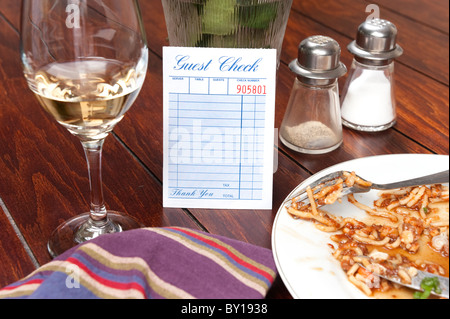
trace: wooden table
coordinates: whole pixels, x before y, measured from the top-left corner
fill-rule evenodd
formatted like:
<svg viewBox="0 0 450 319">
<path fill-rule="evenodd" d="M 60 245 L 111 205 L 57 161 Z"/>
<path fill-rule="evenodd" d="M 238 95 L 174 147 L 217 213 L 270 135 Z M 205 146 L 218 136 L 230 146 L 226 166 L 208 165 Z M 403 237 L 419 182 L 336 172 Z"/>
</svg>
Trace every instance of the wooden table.
<svg viewBox="0 0 450 319">
<path fill-rule="evenodd" d="M 398 109 L 398 124 L 388 131 L 374 134 L 362 133 L 345 129 L 343 146 L 332 153 L 318 156 L 300 155 L 278 143 L 278 169 L 274 176 L 273 211 L 237 211 L 194 209 L 167 209 L 162 207 L 162 169 L 163 165 L 162 142 L 162 47 L 168 44 L 164 18 L 160 0 L 141 0 L 151 53 L 146 83 L 136 103 L 106 142 L 104 152 L 104 182 L 106 202 L 109 208 L 125 212 L 136 217 L 147 227 L 180 226 L 199 229 L 270 248 L 272 225 L 279 206 L 290 191 L 307 177 L 329 166 L 352 159 L 374 155 L 408 153 L 449 154 L 449 4 L 447 0 L 372 0 L 295 0 L 286 34 L 278 77 L 275 127 L 280 128 L 294 78 L 287 65 L 296 58 L 298 42 L 311 35 L 319 34 L 331 36 L 342 45 L 342 61 L 349 67 L 353 57 L 345 48 L 354 37 L 358 26 L 369 15 L 365 11 L 367 4 L 376 3 L 381 7 L 381 17 L 394 22 L 399 30 L 399 43 L 406 52 L 398 61 L 396 70 Z M 0 9 L 0 287 L 15 282 L 51 260 L 46 248 L 46 243 L 52 231 L 63 221 L 86 210 L 89 204 L 88 181 L 85 158 L 80 142 L 45 113 L 28 88 L 22 74 L 19 52 L 20 0 L 3 0 Z M 277 279 L 267 298 L 291 298 L 282 281 Z"/>
</svg>

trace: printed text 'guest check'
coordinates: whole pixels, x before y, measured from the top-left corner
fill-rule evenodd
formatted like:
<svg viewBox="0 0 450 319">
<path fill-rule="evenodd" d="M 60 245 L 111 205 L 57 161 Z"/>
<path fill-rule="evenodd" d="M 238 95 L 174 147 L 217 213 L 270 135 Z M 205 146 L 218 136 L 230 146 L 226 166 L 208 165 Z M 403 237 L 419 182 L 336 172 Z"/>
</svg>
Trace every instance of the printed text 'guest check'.
<svg viewBox="0 0 450 319">
<path fill-rule="evenodd" d="M 275 84 L 276 72 L 276 50 L 268 49 L 234 49 L 165 47 L 163 52 L 164 74 L 164 167 L 163 195 L 165 207 L 225 209 L 272 209 L 272 198 L 274 137 Z"/>
</svg>

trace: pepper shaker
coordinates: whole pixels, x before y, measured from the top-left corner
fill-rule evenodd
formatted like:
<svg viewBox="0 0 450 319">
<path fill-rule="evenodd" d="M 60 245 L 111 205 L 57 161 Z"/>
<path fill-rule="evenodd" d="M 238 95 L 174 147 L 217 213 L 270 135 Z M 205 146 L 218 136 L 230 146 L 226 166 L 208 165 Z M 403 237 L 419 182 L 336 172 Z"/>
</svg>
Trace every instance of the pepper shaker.
<svg viewBox="0 0 450 319">
<path fill-rule="evenodd" d="M 290 63 L 290 70 L 297 75 L 293 87 L 288 105 L 280 131 L 280 139 L 284 145 L 297 152 L 308 154 L 322 154 L 330 152 L 338 148 L 343 143 L 343 137 L 338 84 L 338 78 L 346 74 L 347 70 L 344 64 L 340 62 L 341 49 L 338 43 L 330 37 L 318 35 L 307 38 L 300 43 L 298 51 L 298 58 Z"/>
<path fill-rule="evenodd" d="M 341 101 L 341 109 L 343 124 L 347 127 L 359 131 L 374 132 L 383 131 L 395 125 L 397 117 L 396 108 L 394 74 L 394 59 L 402 55 L 404 51 L 396 42 L 398 32 L 396 26 L 387 20 L 373 19 L 364 22 L 359 26 L 356 40 L 350 43 L 348 49 L 354 56 L 349 76 L 343 89 Z"/>
</svg>

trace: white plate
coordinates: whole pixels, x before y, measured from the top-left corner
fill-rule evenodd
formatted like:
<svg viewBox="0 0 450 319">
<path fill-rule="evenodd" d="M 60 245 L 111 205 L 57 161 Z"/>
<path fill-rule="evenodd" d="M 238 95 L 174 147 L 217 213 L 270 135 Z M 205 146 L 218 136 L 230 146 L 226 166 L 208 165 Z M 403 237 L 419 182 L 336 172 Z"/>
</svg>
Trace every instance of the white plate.
<svg viewBox="0 0 450 319">
<path fill-rule="evenodd" d="M 339 263 L 331 256 L 332 250 L 327 244 L 331 243 L 330 234 L 317 230 L 311 222 L 300 220 L 294 220 L 287 212 L 283 205 L 279 210 L 275 219 L 272 234 L 272 246 L 274 257 L 280 276 L 293 297 L 299 299 L 335 299 L 368 298 L 361 291 L 349 282 Z M 296 188 L 292 193 L 331 172 L 341 170 L 354 171 L 360 176 L 375 183 L 389 183 L 430 174 L 449 169 L 449 157 L 445 155 L 406 154 L 387 155 L 362 158 L 342 163 L 328 168 L 307 179 Z M 327 212 L 344 217 L 363 217 L 366 213 L 345 201 L 325 207 Z M 359 201 L 372 207 L 378 192 L 375 190 L 365 194 L 356 194 L 355 198 Z"/>
</svg>

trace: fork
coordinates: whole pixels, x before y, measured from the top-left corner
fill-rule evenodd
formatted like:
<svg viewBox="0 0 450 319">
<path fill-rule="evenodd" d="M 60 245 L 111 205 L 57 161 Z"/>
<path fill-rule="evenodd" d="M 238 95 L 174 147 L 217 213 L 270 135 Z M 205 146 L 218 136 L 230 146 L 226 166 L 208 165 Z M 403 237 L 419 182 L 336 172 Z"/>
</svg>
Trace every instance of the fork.
<svg viewBox="0 0 450 319">
<path fill-rule="evenodd" d="M 349 187 L 344 184 L 341 194 L 343 196 L 355 193 L 366 193 L 373 189 L 382 190 L 387 190 L 396 189 L 404 187 L 409 187 L 425 185 L 429 185 L 447 183 L 449 182 L 449 170 L 441 172 L 411 179 L 387 184 L 378 184 L 370 182 L 358 176 L 357 177 L 366 182 L 367 186 L 360 185 L 355 183 L 354 185 Z M 324 187 L 334 185 L 339 178 L 344 176 L 345 171 L 338 171 L 329 174 L 306 186 L 292 196 L 283 203 L 283 205 L 291 204 L 294 202 L 303 202 L 305 205 L 309 203 L 309 199 L 305 189 L 309 186 L 312 189 L 323 184 Z M 315 193 L 319 192 L 321 188 L 319 188 Z"/>
</svg>

